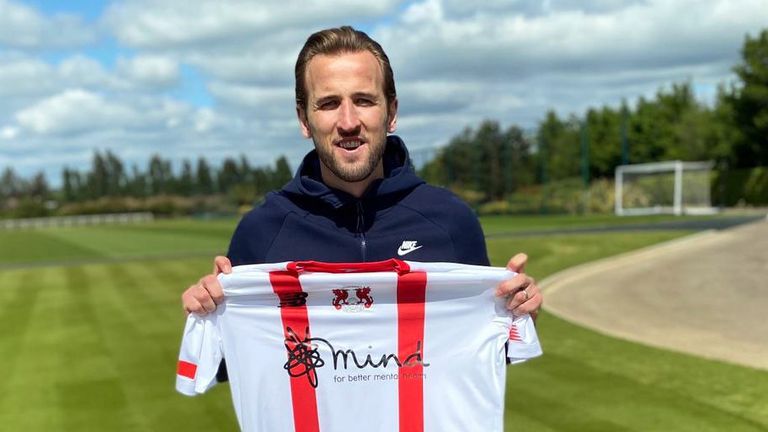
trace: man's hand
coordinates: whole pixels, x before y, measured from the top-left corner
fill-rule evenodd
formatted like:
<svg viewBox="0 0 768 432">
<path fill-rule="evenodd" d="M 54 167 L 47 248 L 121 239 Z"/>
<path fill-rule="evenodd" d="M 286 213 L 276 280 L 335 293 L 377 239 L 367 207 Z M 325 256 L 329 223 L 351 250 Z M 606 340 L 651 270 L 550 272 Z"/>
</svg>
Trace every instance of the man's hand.
<svg viewBox="0 0 768 432">
<path fill-rule="evenodd" d="M 524 273 L 524 269 L 528 258 L 526 254 L 522 253 L 518 253 L 510 259 L 507 265 L 508 269 L 517 273 L 514 277 L 499 284 L 496 292 L 497 296 L 506 296 L 507 307 L 513 314 L 518 316 L 526 314 L 530 314 L 535 319 L 544 299 L 534 279 Z"/>
<path fill-rule="evenodd" d="M 215 311 L 217 305 L 223 301 L 224 297 L 222 288 L 216 276 L 221 273 L 230 274 L 232 270 L 231 263 L 227 257 L 223 256 L 217 256 L 214 260 L 214 265 L 212 274 L 207 275 L 202 278 L 195 284 L 191 286 L 182 294 L 181 298 L 184 310 L 187 314 L 192 313 L 203 315 Z"/>
</svg>

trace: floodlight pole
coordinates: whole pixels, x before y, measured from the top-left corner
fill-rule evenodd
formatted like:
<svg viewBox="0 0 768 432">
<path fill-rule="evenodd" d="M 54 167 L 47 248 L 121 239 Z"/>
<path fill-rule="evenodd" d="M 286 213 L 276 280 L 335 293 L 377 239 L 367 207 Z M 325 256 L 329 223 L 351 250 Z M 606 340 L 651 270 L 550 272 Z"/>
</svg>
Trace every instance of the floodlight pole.
<svg viewBox="0 0 768 432">
<path fill-rule="evenodd" d="M 588 127 L 588 123 L 586 118 L 582 124 L 581 131 L 581 166 L 582 176 L 585 188 L 589 188 L 589 146 Z"/>
<path fill-rule="evenodd" d="M 547 166 L 547 156 L 548 158 L 547 144 L 546 140 L 541 136 L 537 143 L 540 160 L 540 168 L 541 170 L 540 175 L 542 190 L 544 193 L 543 199 L 542 199 L 540 204 L 539 211 L 542 215 L 548 213 L 547 208 L 547 197 L 546 195 L 548 179 Z"/>
<path fill-rule="evenodd" d="M 625 108 L 622 113 L 621 136 L 622 160 L 622 165 L 629 165 L 629 145 L 628 141 L 627 132 L 628 113 Z"/>
<path fill-rule="evenodd" d="M 581 147 L 582 159 L 581 163 L 582 167 L 582 174 L 584 186 L 583 201 L 583 209 L 585 214 L 588 213 L 589 205 L 589 147 L 588 124 L 587 118 L 586 117 L 582 124 L 581 131 Z"/>
</svg>

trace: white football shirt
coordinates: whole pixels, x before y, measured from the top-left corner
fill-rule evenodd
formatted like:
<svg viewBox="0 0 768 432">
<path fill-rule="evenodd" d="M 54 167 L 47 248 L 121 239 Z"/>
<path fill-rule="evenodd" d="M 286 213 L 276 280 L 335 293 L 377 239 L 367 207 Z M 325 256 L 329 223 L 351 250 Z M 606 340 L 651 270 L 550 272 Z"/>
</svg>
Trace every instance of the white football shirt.
<svg viewBox="0 0 768 432">
<path fill-rule="evenodd" d="M 506 365 L 541 355 L 541 348 L 530 316 L 513 317 L 494 293 L 499 282 L 515 275 L 507 269 L 446 263 L 423 263 L 394 260 L 357 264 L 294 262 L 234 267 L 232 274 L 219 276 L 226 299 L 212 315 L 188 317 L 180 350 L 176 389 L 187 396 L 202 393 L 214 385 L 219 363 L 225 356 L 234 405 L 241 428 L 246 431 L 502 431 Z"/>
</svg>

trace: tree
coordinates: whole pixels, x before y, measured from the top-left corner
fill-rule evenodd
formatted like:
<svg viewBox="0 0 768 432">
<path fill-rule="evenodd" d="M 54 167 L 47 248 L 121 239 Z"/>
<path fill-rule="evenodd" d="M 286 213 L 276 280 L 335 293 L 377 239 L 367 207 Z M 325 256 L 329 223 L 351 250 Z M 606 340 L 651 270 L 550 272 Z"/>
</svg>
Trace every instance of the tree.
<svg viewBox="0 0 768 432">
<path fill-rule="evenodd" d="M 130 177 L 127 181 L 126 189 L 128 195 L 136 197 L 145 197 L 149 194 L 148 186 L 147 175 L 139 170 L 139 169 L 134 163 L 131 170 L 132 173 Z"/>
<path fill-rule="evenodd" d="M 213 193 L 215 188 L 210 167 L 204 158 L 200 157 L 197 162 L 196 179 L 196 193 L 206 195 Z"/>
<path fill-rule="evenodd" d="M 519 127 L 512 124 L 504 134 L 503 140 L 504 144 L 501 153 L 502 163 L 502 176 L 504 180 L 504 194 L 515 192 L 521 186 L 533 184 L 535 175 L 535 167 L 531 153 L 531 144 Z"/>
<path fill-rule="evenodd" d="M 430 182 L 449 186 L 477 196 L 481 201 L 500 200 L 517 189 L 521 185 L 532 183 L 535 169 L 531 159 L 530 144 L 519 127 L 512 125 L 505 132 L 496 121 L 486 120 L 475 130 L 468 128 L 450 140 L 449 144 L 440 150 L 435 158 L 422 167 L 421 174 Z"/>
<path fill-rule="evenodd" d="M 622 111 L 613 109 L 606 106 L 599 110 L 590 108 L 586 115 L 586 136 L 589 146 L 589 178 L 613 176 L 615 167 L 621 162 L 621 131 Z"/>
<path fill-rule="evenodd" d="M 219 192 L 224 193 L 228 193 L 232 187 L 239 183 L 241 178 L 237 162 L 231 158 L 226 158 L 223 163 L 221 168 L 217 176 L 217 180 Z"/>
<path fill-rule="evenodd" d="M 282 155 L 275 161 L 275 170 L 273 174 L 273 189 L 277 189 L 281 187 L 287 183 L 292 179 L 292 172 L 288 161 L 284 155 Z"/>
<path fill-rule="evenodd" d="M 742 56 L 742 62 L 735 66 L 734 70 L 740 81 L 727 98 L 733 109 L 733 126 L 740 130 L 740 139 L 733 145 L 733 162 L 735 166 L 746 167 L 768 165 L 768 28 L 754 38 L 747 35 L 741 52 Z"/>
<path fill-rule="evenodd" d="M 541 177 L 550 180 L 555 180 L 579 176 L 579 165 L 580 139 L 579 135 L 580 121 L 573 116 L 567 121 L 560 120 L 554 111 L 549 111 L 538 127 L 537 140 L 543 159 L 539 162 L 544 165 L 544 172 Z"/>
<path fill-rule="evenodd" d="M 629 121 L 628 138 L 631 143 L 629 158 L 632 163 L 642 163 L 662 160 L 664 151 L 661 141 L 663 127 L 658 108 L 658 105 L 654 102 L 641 97 L 638 101 L 636 109 Z"/>
<path fill-rule="evenodd" d="M 15 172 L 12 167 L 6 167 L 3 172 L 2 176 L 0 178 L 0 198 L 6 199 L 9 198 L 18 198 L 21 194 L 24 188 L 24 182 Z"/>
<path fill-rule="evenodd" d="M 50 193 L 50 189 L 47 181 L 43 172 L 38 172 L 33 178 L 29 185 L 27 195 L 33 197 L 42 201 L 48 199 Z"/>
<path fill-rule="evenodd" d="M 76 181 L 74 177 L 77 173 L 77 171 L 71 170 L 68 167 L 64 167 L 62 174 L 62 197 L 65 202 L 74 202 L 77 198 L 77 186 Z"/>
<path fill-rule="evenodd" d="M 193 194 L 194 188 L 194 175 L 192 170 L 192 166 L 190 161 L 185 158 L 182 164 L 182 168 L 177 187 L 179 193 L 184 196 L 189 196 Z"/>
<path fill-rule="evenodd" d="M 92 161 L 92 167 L 90 172 L 87 176 L 87 180 L 88 198 L 98 198 L 107 195 L 109 186 L 108 185 L 108 178 L 109 174 L 106 160 L 97 150 L 94 154 Z"/>
<path fill-rule="evenodd" d="M 709 139 L 713 142 L 712 154 L 720 169 L 726 169 L 731 166 L 738 166 L 739 164 L 736 159 L 736 152 L 732 149 L 738 143 L 744 140 L 743 132 L 736 125 L 736 115 L 733 103 L 734 89 L 721 83 L 718 88 L 715 106 L 712 115 L 712 122 Z"/>
<path fill-rule="evenodd" d="M 148 172 L 149 180 L 149 189 L 152 195 L 164 194 L 169 192 L 173 179 L 170 162 L 162 159 L 159 155 L 155 154 L 150 159 Z"/>
<path fill-rule="evenodd" d="M 104 161 L 106 168 L 106 194 L 109 196 L 118 196 L 123 194 L 127 181 L 123 163 L 117 156 L 110 151 L 107 151 L 104 157 Z"/>
<path fill-rule="evenodd" d="M 252 184 L 252 170 L 248 161 L 245 155 L 241 154 L 238 168 L 239 178 L 239 183 L 245 183 Z"/>
</svg>

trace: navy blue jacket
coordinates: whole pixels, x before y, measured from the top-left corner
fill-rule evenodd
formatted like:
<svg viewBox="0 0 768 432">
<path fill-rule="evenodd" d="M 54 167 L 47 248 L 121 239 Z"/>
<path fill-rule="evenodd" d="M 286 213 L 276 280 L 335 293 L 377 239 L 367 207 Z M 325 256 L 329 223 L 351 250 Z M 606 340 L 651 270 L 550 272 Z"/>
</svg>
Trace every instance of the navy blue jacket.
<svg viewBox="0 0 768 432">
<path fill-rule="evenodd" d="M 342 191 L 330 188 L 321 181 L 319 159 L 314 150 L 307 154 L 293 179 L 279 191 L 268 194 L 264 202 L 245 215 L 240 222 L 231 239 L 228 256 L 234 265 L 303 260 L 313 260 L 331 262 L 363 262 L 397 258 L 415 261 L 448 262 L 482 265 L 489 265 L 483 233 L 474 212 L 462 201 L 447 190 L 429 185 L 416 175 L 408 158 L 407 150 L 401 138 L 389 135 L 384 156 L 384 178 L 374 181 L 359 199 Z M 409 252 L 404 255 L 397 255 L 399 250 Z"/>
</svg>

